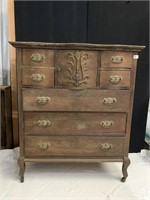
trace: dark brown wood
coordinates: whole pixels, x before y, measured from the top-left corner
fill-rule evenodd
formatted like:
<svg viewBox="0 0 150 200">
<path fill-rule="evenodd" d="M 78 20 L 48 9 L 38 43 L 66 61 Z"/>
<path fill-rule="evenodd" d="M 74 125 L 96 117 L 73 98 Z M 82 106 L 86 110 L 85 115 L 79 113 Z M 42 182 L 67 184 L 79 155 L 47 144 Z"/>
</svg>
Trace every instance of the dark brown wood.
<svg viewBox="0 0 150 200">
<path fill-rule="evenodd" d="M 69 43 L 71 44 L 24 42 L 9 42 L 17 48 L 17 72 L 18 94 L 19 122 L 20 146 L 20 156 L 19 161 L 21 181 L 22 183 L 24 180 L 25 162 L 41 162 L 78 161 L 82 160 L 99 161 L 123 162 L 123 166 L 122 170 L 123 176 L 122 181 L 125 181 L 128 175 L 127 168 L 130 163 L 128 158 L 131 124 L 136 67 L 137 53 L 145 46 L 127 45 L 110 45 Z"/>
<path fill-rule="evenodd" d="M 12 110 L 11 93 L 11 88 L 10 86 L 6 86 L 2 85 L 3 86 L 0 86 L 1 106 L 0 104 L 1 108 L 1 147 L 4 148 L 12 148 L 13 146 L 13 140 L 12 135 L 13 137 L 12 122 Z"/>
</svg>

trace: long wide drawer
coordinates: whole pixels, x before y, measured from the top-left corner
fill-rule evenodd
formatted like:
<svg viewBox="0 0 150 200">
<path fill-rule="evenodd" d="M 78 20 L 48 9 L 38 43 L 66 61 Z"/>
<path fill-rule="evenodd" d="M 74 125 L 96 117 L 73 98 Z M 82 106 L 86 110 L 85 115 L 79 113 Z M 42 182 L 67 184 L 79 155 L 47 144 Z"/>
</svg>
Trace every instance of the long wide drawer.
<svg viewBox="0 0 150 200">
<path fill-rule="evenodd" d="M 124 113 L 70 113 L 56 113 L 50 112 L 52 113 L 42 112 L 25 112 L 24 115 L 24 130 L 25 134 L 34 135 L 109 135 L 107 134 L 117 135 L 125 133 L 126 121 L 126 114 Z"/>
<path fill-rule="evenodd" d="M 72 136 L 25 136 L 25 156 L 28 157 L 43 156 L 43 155 L 48 157 L 55 156 L 82 156 L 80 157 L 89 156 L 87 157 L 102 156 L 100 157 L 106 156 L 110 157 L 121 156 L 123 155 L 124 147 L 124 141 L 125 141 L 123 137 L 102 137 Z"/>
<path fill-rule="evenodd" d="M 97 89 L 79 90 L 57 89 L 23 89 L 23 110 L 26 111 L 80 111 L 91 112 L 89 111 L 97 112 L 101 111 L 102 112 L 127 112 L 129 107 L 129 102 L 130 96 L 129 91 L 125 90 L 101 90 Z"/>
</svg>

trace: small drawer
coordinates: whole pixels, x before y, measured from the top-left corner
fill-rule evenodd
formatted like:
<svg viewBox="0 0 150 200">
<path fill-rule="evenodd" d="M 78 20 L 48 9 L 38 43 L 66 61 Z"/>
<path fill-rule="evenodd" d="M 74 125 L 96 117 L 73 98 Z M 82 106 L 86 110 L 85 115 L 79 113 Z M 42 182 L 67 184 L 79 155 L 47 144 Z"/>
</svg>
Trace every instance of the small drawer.
<svg viewBox="0 0 150 200">
<path fill-rule="evenodd" d="M 47 87 L 54 86 L 54 68 L 48 68 L 44 67 L 46 68 L 23 68 L 22 71 L 22 84 L 25 86 L 38 86 L 43 87 L 41 86 Z"/>
<path fill-rule="evenodd" d="M 107 157 L 123 156 L 124 150 L 124 143 L 125 139 L 122 137 L 107 137 L 75 136 L 59 136 L 61 137 L 55 136 L 25 136 L 25 156 L 29 158 L 32 157 L 38 157 L 45 156 L 43 157 L 64 156 L 69 156 L 74 157 L 78 156 L 83 157 L 98 157 L 109 156 Z"/>
<path fill-rule="evenodd" d="M 128 90 L 101 90 L 97 89 L 79 90 L 57 89 L 33 89 L 25 88 L 27 89 L 23 89 L 23 110 L 26 111 L 79 111 L 91 112 L 89 111 L 97 112 L 101 111 L 102 112 L 128 112 L 129 106 L 129 104 L 130 94 Z"/>
<path fill-rule="evenodd" d="M 131 72 L 129 70 L 125 71 L 114 71 L 116 70 L 110 71 L 105 71 L 101 70 L 100 73 L 100 88 L 103 89 L 129 89 L 130 87 L 130 80 Z"/>
<path fill-rule="evenodd" d="M 102 51 L 101 58 L 101 65 L 102 69 L 104 67 L 116 67 L 131 68 L 132 66 L 133 54 L 132 52 L 110 51 L 104 51 L 103 53 Z"/>
<path fill-rule="evenodd" d="M 25 112 L 24 115 L 24 128 L 25 134 L 30 135 L 34 134 L 35 135 L 121 135 L 125 134 L 126 120 L 126 114 L 124 113 L 70 113 L 53 113 L 42 112 L 38 113 L 34 112 Z"/>
<path fill-rule="evenodd" d="M 21 58 L 22 58 L 21 63 L 23 65 L 26 67 L 26 66 L 30 66 L 35 67 L 35 66 L 48 67 L 54 67 L 54 51 L 41 49 L 22 49 L 22 53 Z"/>
</svg>

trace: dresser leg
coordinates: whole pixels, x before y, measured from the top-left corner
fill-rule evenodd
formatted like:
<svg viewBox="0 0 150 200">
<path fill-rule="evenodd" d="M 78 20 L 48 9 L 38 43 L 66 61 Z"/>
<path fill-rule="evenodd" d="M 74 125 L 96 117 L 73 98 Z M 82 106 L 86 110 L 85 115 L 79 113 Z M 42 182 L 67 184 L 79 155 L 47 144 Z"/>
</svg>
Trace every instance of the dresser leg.
<svg viewBox="0 0 150 200">
<path fill-rule="evenodd" d="M 123 182 L 125 182 L 127 177 L 128 177 L 127 169 L 130 164 L 130 159 L 128 157 L 124 157 L 123 161 L 122 170 L 123 176 L 121 180 Z"/>
<path fill-rule="evenodd" d="M 20 175 L 20 181 L 23 182 L 24 182 L 24 178 L 25 166 L 24 158 L 23 157 L 19 157 L 18 162 L 18 164 L 20 168 L 19 177 Z"/>
</svg>

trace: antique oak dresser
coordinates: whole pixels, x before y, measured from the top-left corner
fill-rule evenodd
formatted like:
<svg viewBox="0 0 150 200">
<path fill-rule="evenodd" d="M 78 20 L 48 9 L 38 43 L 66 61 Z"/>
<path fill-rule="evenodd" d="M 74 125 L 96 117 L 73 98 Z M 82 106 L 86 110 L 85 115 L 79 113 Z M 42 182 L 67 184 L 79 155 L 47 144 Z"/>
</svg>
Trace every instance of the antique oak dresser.
<svg viewBox="0 0 150 200">
<path fill-rule="evenodd" d="M 113 162 L 123 162 L 122 168 L 123 178 L 121 179 L 123 183 L 128 176 L 127 169 L 130 163 L 128 156 L 132 114 L 136 69 L 138 54 L 145 46 L 125 45 L 111 45 L 95 44 L 73 43 L 52 43 L 30 42 L 10 42 L 13 46 L 17 48 L 17 76 L 18 98 L 19 122 L 20 146 L 20 156 L 18 161 L 20 168 L 20 174 L 21 182 L 25 181 L 24 180 L 25 162 L 67 162 L 71 161 L 86 162 L 102 162 L 106 161 Z"/>
</svg>

